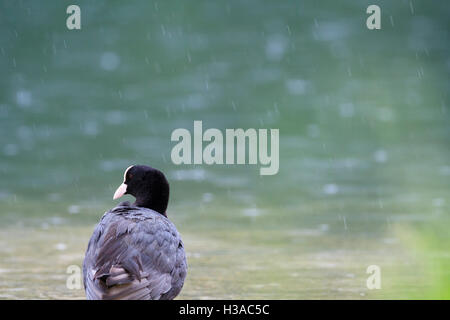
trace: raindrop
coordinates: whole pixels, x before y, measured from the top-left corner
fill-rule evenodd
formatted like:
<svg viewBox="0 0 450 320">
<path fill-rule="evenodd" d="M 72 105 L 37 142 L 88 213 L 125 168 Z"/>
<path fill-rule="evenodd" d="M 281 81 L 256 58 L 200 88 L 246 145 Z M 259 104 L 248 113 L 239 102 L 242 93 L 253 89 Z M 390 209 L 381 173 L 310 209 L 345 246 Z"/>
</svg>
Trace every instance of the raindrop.
<svg viewBox="0 0 450 320">
<path fill-rule="evenodd" d="M 157 73 L 161 73 L 161 67 L 159 63 L 155 62 L 154 64 L 155 72 Z"/>
<path fill-rule="evenodd" d="M 390 19 L 391 24 L 394 28 L 394 20 L 392 15 L 391 14 Z"/>
<path fill-rule="evenodd" d="M 286 25 L 286 28 L 289 35 L 291 35 L 291 30 L 289 26 L 290 25 Z"/>
<path fill-rule="evenodd" d="M 384 204 L 383 200 L 379 199 L 378 200 L 378 205 L 380 209 L 383 209 L 384 208 Z"/>
</svg>

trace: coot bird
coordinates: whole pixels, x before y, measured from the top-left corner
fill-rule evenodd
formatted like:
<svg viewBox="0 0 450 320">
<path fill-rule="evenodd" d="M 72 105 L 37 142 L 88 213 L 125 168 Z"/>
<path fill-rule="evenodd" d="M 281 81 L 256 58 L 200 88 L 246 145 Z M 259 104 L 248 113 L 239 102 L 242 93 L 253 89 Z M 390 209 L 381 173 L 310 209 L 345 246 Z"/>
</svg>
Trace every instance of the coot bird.
<svg viewBox="0 0 450 320">
<path fill-rule="evenodd" d="M 96 227 L 89 242 L 83 265 L 83 273 L 84 285 L 87 299 L 121 299 L 145 300 L 172 299 L 176 297 L 182 289 L 187 270 L 187 265 L 183 243 L 177 230 L 167 217 L 166 212 L 169 196 L 169 184 L 162 172 L 151 167 L 140 165 L 134 165 L 126 169 L 123 182 L 115 192 L 113 199 L 119 198 L 125 194 L 133 195 L 136 199 L 135 203 L 131 205 L 127 202 L 123 202 L 111 210 L 105 213 Z"/>
</svg>

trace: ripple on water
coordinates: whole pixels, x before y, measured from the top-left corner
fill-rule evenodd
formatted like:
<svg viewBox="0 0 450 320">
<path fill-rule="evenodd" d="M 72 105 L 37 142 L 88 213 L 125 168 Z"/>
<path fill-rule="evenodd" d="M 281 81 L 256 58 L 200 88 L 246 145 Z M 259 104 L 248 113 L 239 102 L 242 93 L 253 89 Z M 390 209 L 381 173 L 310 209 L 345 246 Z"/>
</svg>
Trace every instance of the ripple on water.
<svg viewBox="0 0 450 320">
<path fill-rule="evenodd" d="M 342 103 L 341 105 L 340 103 L 339 110 L 340 116 L 343 118 L 350 118 L 354 116 L 354 107 L 353 103 Z"/>
<path fill-rule="evenodd" d="M 78 205 L 70 205 L 67 210 L 69 214 L 78 214 L 80 211 L 80 206 Z"/>
<path fill-rule="evenodd" d="M 18 154 L 19 153 L 19 149 L 17 145 L 15 144 L 10 144 L 12 143 L 5 145 L 3 149 L 3 153 L 7 156 L 14 156 Z"/>
<path fill-rule="evenodd" d="M 52 202 L 57 202 L 61 200 L 62 198 L 61 194 L 57 193 L 51 193 L 47 195 L 48 200 Z"/>
<path fill-rule="evenodd" d="M 281 34 L 275 34 L 270 36 L 269 36 L 267 40 L 265 49 L 266 57 L 270 60 L 276 61 L 280 61 L 284 56 L 286 52 L 288 44 L 289 44 L 288 39 L 285 35 Z"/>
<path fill-rule="evenodd" d="M 202 196 L 202 200 L 204 203 L 208 203 L 213 201 L 214 197 L 215 196 L 211 193 L 204 193 Z"/>
<path fill-rule="evenodd" d="M 16 101 L 19 107 L 26 108 L 28 108 L 32 103 L 32 95 L 30 91 L 26 90 L 20 90 L 16 92 Z"/>
<path fill-rule="evenodd" d="M 181 181 L 190 181 L 188 180 L 197 181 L 202 181 L 206 179 L 207 174 L 205 170 L 200 168 L 195 168 L 197 169 L 182 169 L 171 172 L 171 175 L 174 180 Z"/>
<path fill-rule="evenodd" d="M 338 193 L 339 191 L 339 187 L 335 184 L 326 184 L 323 188 L 323 190 L 324 194 L 329 195 L 334 195 Z"/>
<path fill-rule="evenodd" d="M 450 175 L 450 166 L 442 166 L 441 168 L 440 166 L 439 172 L 441 175 L 448 176 Z"/>
<path fill-rule="evenodd" d="M 114 52 L 104 52 L 101 56 L 100 60 L 100 64 L 101 68 L 107 71 L 112 71 L 116 69 L 120 64 L 120 57 Z"/>
<path fill-rule="evenodd" d="M 320 227 L 317 229 L 298 229 L 289 231 L 288 234 L 294 237 L 306 237 L 304 236 L 310 237 L 314 237 L 323 235 L 328 229 L 327 227 Z M 323 225 L 326 226 L 328 225 Z"/>
<path fill-rule="evenodd" d="M 286 81 L 286 86 L 289 93 L 293 95 L 302 95 L 306 93 L 311 90 L 311 85 L 309 81 L 301 79 L 290 79 Z"/>
<path fill-rule="evenodd" d="M 118 171 L 123 170 L 129 166 L 130 165 L 130 161 L 126 159 L 109 159 L 107 160 L 101 160 L 99 164 L 98 165 L 101 170 L 107 172 L 118 170 Z"/>
<path fill-rule="evenodd" d="M 255 207 L 251 208 L 246 208 L 242 210 L 242 214 L 245 216 L 250 217 L 255 217 L 260 216 L 263 212 L 264 211 Z"/>
<path fill-rule="evenodd" d="M 82 131 L 85 135 L 92 136 L 96 136 L 100 132 L 99 123 L 98 125 L 97 121 L 91 120 L 87 120 L 82 126 Z"/>
<path fill-rule="evenodd" d="M 388 154 L 387 154 L 386 150 L 382 149 L 378 149 L 374 154 L 374 158 L 376 162 L 380 163 L 384 163 L 386 162 L 388 158 Z"/>
<path fill-rule="evenodd" d="M 56 245 L 54 246 L 56 250 L 61 251 L 63 251 L 67 249 L 67 245 L 64 243 L 56 243 L 58 244 L 54 244 Z"/>
<path fill-rule="evenodd" d="M 335 41 L 343 39 L 349 36 L 351 32 L 350 25 L 341 21 L 319 22 L 315 19 L 315 26 L 314 24 L 313 34 L 317 40 L 324 41 Z"/>
<path fill-rule="evenodd" d="M 436 198 L 432 199 L 432 205 L 435 207 L 443 207 L 445 204 L 445 199 L 443 198 Z"/>
<path fill-rule="evenodd" d="M 247 177 L 241 176 L 234 176 L 228 175 L 230 176 L 212 176 L 210 180 L 216 185 L 220 187 L 224 187 L 228 188 L 235 187 L 243 187 L 247 185 L 248 185 L 249 181 Z"/>
<path fill-rule="evenodd" d="M 118 125 L 127 122 L 126 114 L 121 111 L 117 110 L 113 110 L 106 113 L 105 119 L 107 123 L 113 125 Z"/>
</svg>

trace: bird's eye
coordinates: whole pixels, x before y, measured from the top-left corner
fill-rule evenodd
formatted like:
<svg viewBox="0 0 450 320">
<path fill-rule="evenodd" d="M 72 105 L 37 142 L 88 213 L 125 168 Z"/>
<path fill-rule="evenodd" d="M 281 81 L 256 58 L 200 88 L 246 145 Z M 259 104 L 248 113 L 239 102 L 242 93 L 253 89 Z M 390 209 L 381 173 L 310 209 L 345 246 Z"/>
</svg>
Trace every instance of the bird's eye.
<svg viewBox="0 0 450 320">
<path fill-rule="evenodd" d="M 134 176 L 132 174 L 129 174 L 129 179 L 130 179 Z"/>
</svg>

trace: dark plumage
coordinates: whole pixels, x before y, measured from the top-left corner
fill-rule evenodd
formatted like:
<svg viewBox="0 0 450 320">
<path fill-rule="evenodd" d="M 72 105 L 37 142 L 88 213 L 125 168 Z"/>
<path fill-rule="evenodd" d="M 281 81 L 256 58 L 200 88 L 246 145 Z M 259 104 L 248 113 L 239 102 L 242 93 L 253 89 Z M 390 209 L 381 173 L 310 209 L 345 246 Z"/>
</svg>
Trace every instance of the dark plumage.
<svg viewBox="0 0 450 320">
<path fill-rule="evenodd" d="M 87 299 L 140 299 L 144 300 L 173 299 L 178 295 L 182 288 L 186 274 L 187 266 L 183 243 L 177 230 L 167 217 L 166 212 L 169 194 L 169 184 L 161 171 L 146 166 L 131 166 L 124 173 L 124 183 L 117 189 L 114 199 L 124 194 L 130 194 L 136 196 L 136 202 L 132 205 L 125 201 L 111 210 L 105 213 L 96 227 L 88 245 L 83 265 L 83 273 L 85 290 Z"/>
</svg>

